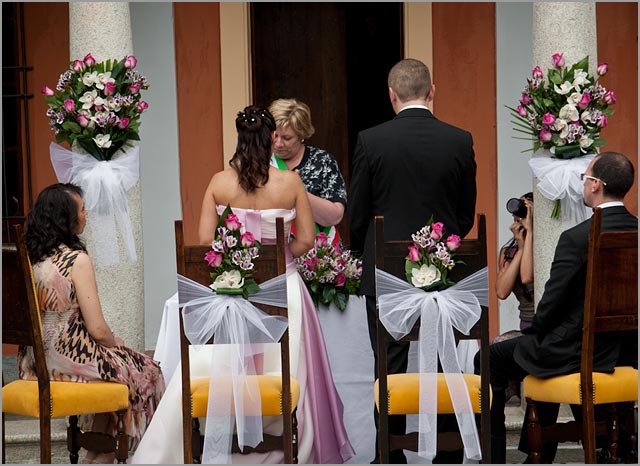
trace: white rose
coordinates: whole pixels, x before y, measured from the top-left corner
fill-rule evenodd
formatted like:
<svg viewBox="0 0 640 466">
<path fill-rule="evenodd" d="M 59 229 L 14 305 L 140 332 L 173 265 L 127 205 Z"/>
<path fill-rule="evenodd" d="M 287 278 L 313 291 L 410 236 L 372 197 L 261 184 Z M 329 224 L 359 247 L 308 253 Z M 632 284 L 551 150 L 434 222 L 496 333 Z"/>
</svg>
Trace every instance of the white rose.
<svg viewBox="0 0 640 466">
<path fill-rule="evenodd" d="M 557 93 L 561 95 L 565 95 L 569 93 L 573 88 L 573 84 L 568 81 L 563 82 L 560 86 L 556 85 L 554 85 L 554 89 Z"/>
<path fill-rule="evenodd" d="M 210 287 L 215 290 L 219 288 L 240 288 L 244 285 L 244 280 L 238 270 L 233 270 L 231 271 L 225 271 L 216 278 L 214 282 Z"/>
<path fill-rule="evenodd" d="M 95 138 L 93 138 L 96 144 L 99 148 L 108 148 L 111 146 L 110 135 L 106 134 L 97 134 Z"/>
<path fill-rule="evenodd" d="M 577 109 L 574 105 L 570 104 L 566 104 L 566 105 L 562 107 L 559 113 L 559 118 L 564 119 L 562 120 L 578 121 L 579 117 L 579 113 Z"/>
<path fill-rule="evenodd" d="M 428 266 L 424 264 L 419 268 L 414 268 L 412 271 L 412 278 L 411 280 L 414 287 L 422 288 L 423 287 L 428 286 L 439 281 L 441 277 L 440 271 L 433 265 Z"/>
</svg>

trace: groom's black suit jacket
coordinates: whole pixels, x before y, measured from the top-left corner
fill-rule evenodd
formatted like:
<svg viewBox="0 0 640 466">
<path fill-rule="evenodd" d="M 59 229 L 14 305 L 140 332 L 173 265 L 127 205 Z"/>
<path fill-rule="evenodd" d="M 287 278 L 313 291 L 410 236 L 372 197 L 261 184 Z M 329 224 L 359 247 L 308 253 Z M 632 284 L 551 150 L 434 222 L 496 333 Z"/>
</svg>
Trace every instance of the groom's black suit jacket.
<svg viewBox="0 0 640 466">
<path fill-rule="evenodd" d="M 474 222 L 476 195 L 476 167 L 471 134 L 436 119 L 428 109 L 411 108 L 402 111 L 392 120 L 359 133 L 353 159 L 348 205 L 348 215 L 351 232 L 351 249 L 363 252 L 363 274 L 361 291 L 366 295 L 375 296 L 374 265 L 374 234 L 373 221 L 375 216 L 382 215 L 385 219 L 385 239 L 405 240 L 427 223 L 432 214 L 435 221 L 442 221 L 446 229 L 445 235 L 456 234 L 462 238 L 469 232 Z"/>
<path fill-rule="evenodd" d="M 515 361 L 530 374 L 540 378 L 547 378 L 581 371 L 580 365 L 587 265 L 588 241 L 591 218 L 561 233 L 556 249 L 549 278 L 545 286 L 544 293 L 537 307 L 531 328 L 525 330 L 526 335 L 519 338 L 513 354 Z M 616 365 L 637 365 L 638 338 L 636 332 L 631 332 L 623 337 L 619 334 L 596 334 L 593 367 L 594 371 L 611 373 Z M 602 209 L 602 231 L 638 230 L 638 219 L 629 213 L 624 206 L 616 206 Z"/>
</svg>

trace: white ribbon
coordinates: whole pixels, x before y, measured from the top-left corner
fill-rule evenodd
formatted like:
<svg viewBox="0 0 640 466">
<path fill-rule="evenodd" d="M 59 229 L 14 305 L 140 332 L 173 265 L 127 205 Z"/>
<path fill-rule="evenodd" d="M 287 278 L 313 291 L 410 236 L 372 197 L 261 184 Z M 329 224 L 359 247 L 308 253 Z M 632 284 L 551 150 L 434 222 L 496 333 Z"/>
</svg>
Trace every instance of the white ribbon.
<svg viewBox="0 0 640 466">
<path fill-rule="evenodd" d="M 110 161 L 99 161 L 89 154 L 80 154 L 66 149 L 55 143 L 50 144 L 50 156 L 58 181 L 65 183 L 74 183 L 82 188 L 85 207 L 90 215 L 89 225 L 96 248 L 96 265 L 103 267 L 113 266 L 119 263 L 119 253 L 116 229 L 116 222 L 125 247 L 132 262 L 138 261 L 126 194 L 139 180 L 139 147 L 135 146 L 116 153 Z"/>
<path fill-rule="evenodd" d="M 215 334 L 215 344 L 226 344 L 224 358 L 212 358 L 203 458 L 203 464 L 230 464 L 232 443 L 235 425 L 240 449 L 245 446 L 256 447 L 263 439 L 262 414 L 261 400 L 254 357 L 264 352 L 263 343 L 277 343 L 286 330 L 288 323 L 286 317 L 269 315 L 256 307 L 240 295 L 217 295 L 209 288 L 178 274 L 178 294 L 179 305 L 182 309 L 185 334 L 193 345 L 204 345 Z M 287 307 L 286 286 L 286 277 L 284 274 L 260 284 L 261 291 L 249 297 L 250 301 L 282 307 Z"/>
<path fill-rule="evenodd" d="M 488 306 L 488 271 L 485 267 L 444 291 L 426 292 L 384 271 L 376 269 L 376 286 L 378 297 L 380 320 L 390 334 L 397 340 L 408 334 L 420 317 L 419 352 L 420 391 L 419 410 L 419 436 L 418 455 L 430 461 L 436 456 L 437 432 L 437 388 L 438 372 L 437 365 L 439 356 L 463 442 L 465 459 L 478 461 L 482 458 L 473 410 L 456 351 L 453 326 L 466 336 L 481 316 L 481 306 Z"/>
<path fill-rule="evenodd" d="M 589 164 L 596 155 L 592 154 L 570 159 L 560 159 L 551 157 L 549 151 L 537 151 L 528 162 L 534 176 L 540 180 L 536 187 L 544 197 L 552 201 L 561 200 L 561 217 L 564 229 L 569 228 L 589 218 L 592 214 L 592 210 L 583 204 L 583 183 L 580 179 L 580 174 L 585 172 Z"/>
</svg>

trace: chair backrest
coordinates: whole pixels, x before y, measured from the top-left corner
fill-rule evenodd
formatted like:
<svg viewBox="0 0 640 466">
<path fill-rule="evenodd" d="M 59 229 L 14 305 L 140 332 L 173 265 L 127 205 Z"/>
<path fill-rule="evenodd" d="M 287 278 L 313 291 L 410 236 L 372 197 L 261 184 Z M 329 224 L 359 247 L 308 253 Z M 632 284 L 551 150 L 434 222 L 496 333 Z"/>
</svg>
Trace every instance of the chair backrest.
<svg viewBox="0 0 640 466">
<path fill-rule="evenodd" d="M 206 286 L 211 285 L 211 269 L 204 259 L 205 254 L 210 250 L 210 246 L 204 245 L 184 245 L 183 221 L 177 220 L 175 224 L 176 258 L 178 273 Z M 258 284 L 286 272 L 284 220 L 280 216 L 276 220 L 276 245 L 262 245 L 259 251 L 259 257 L 254 260 L 254 268 L 253 277 Z M 182 374 L 184 451 L 185 464 L 192 462 L 191 451 L 191 410 L 190 399 L 191 385 L 190 381 L 189 342 L 184 333 L 182 315 L 180 311 L 181 356 Z M 288 330 L 283 333 L 280 343 L 283 394 L 283 416 L 285 420 L 283 437 L 291 438 L 291 408 L 292 404 L 291 395 L 289 344 L 289 334 Z M 278 315 L 288 317 L 287 308 L 283 308 L 256 303 L 254 305 L 270 315 Z"/>
</svg>

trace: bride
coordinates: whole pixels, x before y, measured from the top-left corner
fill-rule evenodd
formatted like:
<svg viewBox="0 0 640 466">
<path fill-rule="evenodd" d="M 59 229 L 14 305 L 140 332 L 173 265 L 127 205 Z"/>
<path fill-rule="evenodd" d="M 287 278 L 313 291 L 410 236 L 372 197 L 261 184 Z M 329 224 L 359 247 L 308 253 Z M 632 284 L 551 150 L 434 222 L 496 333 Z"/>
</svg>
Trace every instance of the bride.
<svg viewBox="0 0 640 466">
<path fill-rule="evenodd" d="M 275 239 L 275 217 L 284 217 L 287 234 L 295 218 L 296 236 L 289 244 L 287 250 L 287 292 L 289 321 L 291 374 L 300 384 L 300 397 L 297 408 L 298 434 L 298 457 L 300 463 L 343 463 L 355 454 L 349 442 L 343 422 L 343 407 L 333 381 L 323 336 L 312 300 L 293 263 L 293 258 L 302 255 L 312 247 L 315 233 L 312 212 L 303 184 L 297 173 L 280 170 L 270 166 L 272 133 L 275 129 L 275 122 L 268 110 L 253 105 L 238 113 L 236 121 L 238 140 L 236 151 L 230 162 L 230 168 L 216 174 L 212 177 L 203 200 L 199 228 L 199 239 L 202 244 L 210 244 L 213 240 L 219 217 L 226 205 L 230 205 L 234 212 L 260 242 Z M 183 459 L 180 387 L 180 370 L 176 370 L 141 443 L 132 459 L 132 463 L 162 464 L 181 463 Z M 246 455 L 232 455 L 233 463 L 283 463 L 282 451 Z M 192 355 L 191 377 L 207 376 L 210 365 L 210 353 L 202 351 Z M 265 353 L 264 373 L 277 373 L 280 369 L 279 352 Z M 281 418 L 277 417 L 264 422 L 265 432 L 278 435 L 282 430 Z"/>
</svg>

